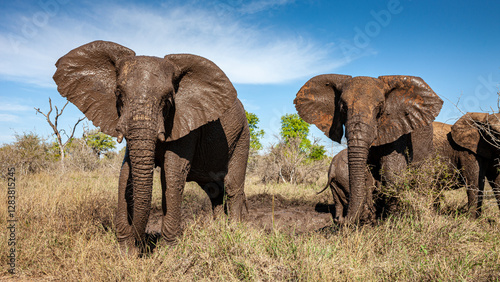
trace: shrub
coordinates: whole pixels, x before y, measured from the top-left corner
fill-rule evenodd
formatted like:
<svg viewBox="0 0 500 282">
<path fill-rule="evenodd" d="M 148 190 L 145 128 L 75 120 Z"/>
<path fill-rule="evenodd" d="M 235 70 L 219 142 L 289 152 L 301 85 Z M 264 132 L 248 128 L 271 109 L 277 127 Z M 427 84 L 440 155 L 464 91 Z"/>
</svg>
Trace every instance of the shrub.
<svg viewBox="0 0 500 282">
<path fill-rule="evenodd" d="M 323 175 L 327 172 L 328 166 L 328 162 L 325 158 L 317 160 L 309 158 L 307 154 L 301 148 L 302 140 L 298 137 L 293 138 L 289 138 L 287 143 L 283 141 L 280 142 L 276 145 L 270 147 L 269 153 L 261 158 L 260 174 L 264 183 L 276 182 L 277 183 L 283 182 L 296 184 L 303 183 L 309 184 L 314 183 Z"/>
<path fill-rule="evenodd" d="M 67 155 L 64 161 L 64 166 L 69 169 L 83 171 L 92 171 L 98 168 L 100 163 L 99 158 L 95 153 L 95 151 L 88 145 L 87 145 L 86 141 L 80 138 L 75 138 L 77 139 L 73 139 L 68 149 Z"/>
<path fill-rule="evenodd" d="M 53 163 L 54 157 L 50 152 L 49 147 L 43 138 L 32 132 L 28 133 L 18 134 L 14 135 L 16 140 L 11 144 L 7 144 L 0 147 L 0 176 L 5 177 L 9 167 L 15 167 L 17 172 L 21 174 L 34 173 L 38 172 L 48 167 Z"/>
<path fill-rule="evenodd" d="M 381 187 L 374 199 L 378 210 L 382 213 L 407 213 L 419 216 L 434 214 L 440 203 L 444 191 L 460 188 L 463 182 L 459 171 L 451 166 L 438 155 L 418 163 L 412 164 L 404 171 L 395 177 L 396 181 L 389 185 Z"/>
</svg>

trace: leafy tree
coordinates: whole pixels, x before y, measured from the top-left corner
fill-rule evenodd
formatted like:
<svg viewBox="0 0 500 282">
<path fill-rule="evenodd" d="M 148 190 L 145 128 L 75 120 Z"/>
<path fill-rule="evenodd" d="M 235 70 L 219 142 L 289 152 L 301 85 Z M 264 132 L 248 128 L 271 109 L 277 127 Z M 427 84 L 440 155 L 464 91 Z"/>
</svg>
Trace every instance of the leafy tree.
<svg viewBox="0 0 500 282">
<path fill-rule="evenodd" d="M 64 149 L 61 150 L 61 146 L 59 144 L 57 137 L 56 138 L 52 143 L 51 142 L 49 148 L 51 155 L 53 155 L 55 158 L 62 159 L 61 156 L 61 151 L 65 152 L 64 153 L 64 156 L 65 158 L 72 149 L 74 142 L 77 138 L 75 138 L 73 137 L 67 140 L 64 145 Z"/>
<path fill-rule="evenodd" d="M 260 131 L 257 125 L 259 121 L 259 119 L 256 114 L 247 112 L 245 110 L 247 120 L 249 125 L 250 135 L 250 148 L 256 151 L 262 149 L 262 143 L 261 145 L 260 140 L 264 135 L 264 130 L 260 129 Z"/>
<path fill-rule="evenodd" d="M 95 129 L 84 133 L 83 139 L 84 139 L 86 143 L 94 152 L 99 158 L 101 156 L 100 155 L 116 148 L 116 143 L 112 138 L 112 137 L 103 133 L 96 129 Z"/>
<path fill-rule="evenodd" d="M 313 143 L 309 149 L 309 155 L 308 157 L 313 160 L 321 160 L 325 158 L 326 156 L 326 150 L 323 145 L 321 145 Z"/>
<path fill-rule="evenodd" d="M 309 132 L 309 124 L 302 119 L 298 114 L 286 114 L 281 117 L 281 130 L 280 134 L 285 143 L 289 144 L 291 139 L 301 138 L 300 149 L 304 151 L 308 149 L 311 145 L 311 143 L 307 136 Z"/>
<path fill-rule="evenodd" d="M 301 151 L 307 155 L 308 159 L 316 160 L 320 160 L 326 157 L 326 150 L 323 145 L 320 145 L 315 142 L 313 143 L 307 138 L 309 131 L 309 124 L 302 119 L 298 114 L 286 114 L 281 117 L 281 136 L 287 145 L 290 144 L 291 140 L 300 139 L 300 143 L 299 147 Z"/>
</svg>

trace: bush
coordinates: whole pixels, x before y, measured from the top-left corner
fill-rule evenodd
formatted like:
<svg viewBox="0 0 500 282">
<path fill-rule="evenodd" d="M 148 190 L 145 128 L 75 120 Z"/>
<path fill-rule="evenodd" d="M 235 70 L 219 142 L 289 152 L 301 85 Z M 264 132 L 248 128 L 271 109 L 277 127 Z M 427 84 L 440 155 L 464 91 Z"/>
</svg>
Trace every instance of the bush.
<svg viewBox="0 0 500 282">
<path fill-rule="evenodd" d="M 379 192 L 374 198 L 377 208 L 380 213 L 408 213 L 416 216 L 433 215 L 439 207 L 443 196 L 444 191 L 461 188 L 463 182 L 459 171 L 451 166 L 439 156 L 437 156 L 418 163 L 412 164 L 402 173 L 397 175 L 395 183 L 381 187 Z"/>
<path fill-rule="evenodd" d="M 6 144 L 0 147 L 0 177 L 5 178 L 9 167 L 15 167 L 18 175 L 23 175 L 37 173 L 43 171 L 59 171 L 59 169 L 78 171 L 92 171 L 97 169 L 108 168 L 118 171 L 121 165 L 123 159 L 124 151 L 119 153 L 112 151 L 105 153 L 103 158 L 98 158 L 93 148 L 80 138 L 73 138 L 66 148 L 66 156 L 62 165 L 60 159 L 60 152 L 56 142 L 50 144 L 33 132 L 20 134 L 15 135 L 16 140 L 11 144 Z"/>
<path fill-rule="evenodd" d="M 287 143 L 283 141 L 280 142 L 269 149 L 269 153 L 260 159 L 260 174 L 264 183 L 269 183 L 273 182 L 278 183 L 282 182 L 295 184 L 299 184 L 303 183 L 308 184 L 314 183 L 323 175 L 327 172 L 328 166 L 328 161 L 324 158 L 317 160 L 311 158 L 301 149 L 302 139 L 298 137 L 293 138 L 289 138 Z"/>
<path fill-rule="evenodd" d="M 93 149 L 87 144 L 85 140 L 78 138 L 72 141 L 68 149 L 67 156 L 64 161 L 64 166 L 71 170 L 86 171 L 92 171 L 98 168 L 100 163 L 99 158 L 95 153 Z"/>
<path fill-rule="evenodd" d="M 15 167 L 17 172 L 22 175 L 29 173 L 36 173 L 48 167 L 53 163 L 54 157 L 50 152 L 49 147 L 43 139 L 33 132 L 28 133 L 23 133 L 22 135 L 16 134 L 15 137 L 16 141 L 11 144 L 7 144 L 0 147 L 0 175 L 5 178 L 9 167 Z"/>
</svg>

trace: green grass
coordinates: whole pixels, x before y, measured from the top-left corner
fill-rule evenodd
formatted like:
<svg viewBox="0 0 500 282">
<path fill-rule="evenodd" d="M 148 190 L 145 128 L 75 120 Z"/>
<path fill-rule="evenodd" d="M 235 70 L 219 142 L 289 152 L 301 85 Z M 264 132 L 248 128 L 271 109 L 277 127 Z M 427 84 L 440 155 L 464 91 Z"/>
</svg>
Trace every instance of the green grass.
<svg viewBox="0 0 500 282">
<path fill-rule="evenodd" d="M 372 281 L 389 280 L 403 281 L 485 281 L 498 280 L 500 276 L 500 229 L 498 208 L 488 199 L 483 217 L 473 220 L 464 212 L 453 212 L 401 213 L 371 226 L 343 229 L 337 232 L 326 231 L 295 235 L 260 230 L 248 223 L 232 223 L 223 219 L 215 221 L 196 221 L 186 227 L 178 245 L 170 247 L 160 245 L 153 253 L 141 258 L 120 257 L 113 224 L 117 202 L 117 190 L 118 172 L 95 172 L 42 173 L 20 177 L 17 181 L 18 251 L 17 274 L 13 276 L 7 272 L 7 267 L 0 268 L 0 278 L 35 279 L 73 281 L 205 281 L 209 280 L 224 281 L 344 281 L 359 280 Z M 318 196 L 314 193 L 320 190 L 323 182 L 311 186 L 280 184 L 266 186 L 249 177 L 247 181 L 247 196 L 264 192 L 281 195 L 288 199 L 315 201 L 331 201 L 329 191 Z M 460 209 L 466 202 L 465 190 L 446 191 L 443 205 L 447 210 Z M 0 231 L 0 265 L 7 266 L 7 231 L 3 227 Z M 200 190 L 195 184 L 187 184 L 185 194 L 185 204 L 199 199 Z M 160 207 L 160 191 L 156 176 L 153 207 Z M 7 211 L 3 205 L 0 209 L 0 226 L 6 226 Z M 0 201 L 6 203 L 6 193 L 1 193 Z M 0 181 L 0 187 L 7 188 L 6 181 Z"/>
</svg>

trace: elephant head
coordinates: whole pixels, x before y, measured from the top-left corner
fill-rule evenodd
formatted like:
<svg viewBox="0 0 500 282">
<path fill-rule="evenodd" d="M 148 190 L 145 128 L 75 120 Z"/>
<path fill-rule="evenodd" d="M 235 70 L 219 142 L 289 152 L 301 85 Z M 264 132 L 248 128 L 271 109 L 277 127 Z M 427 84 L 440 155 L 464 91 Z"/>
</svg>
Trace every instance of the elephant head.
<svg viewBox="0 0 500 282">
<path fill-rule="evenodd" d="M 499 156 L 500 148 L 499 139 L 500 141 L 500 114 L 476 113 L 469 112 L 462 116 L 451 128 L 451 134 L 453 141 L 462 147 L 467 149 L 480 156 L 487 159 L 497 158 Z"/>
<path fill-rule="evenodd" d="M 103 41 L 95 41 L 74 49 L 59 59 L 56 64 L 57 70 L 53 77 L 61 94 L 78 107 L 95 126 L 100 127 L 102 132 L 118 138 L 118 143 L 125 137 L 129 152 L 131 171 L 131 181 L 133 188 L 133 215 L 130 223 L 134 226 L 137 240 L 142 240 L 148 218 L 151 201 L 155 152 L 158 142 L 165 142 L 177 140 L 199 127 L 211 121 L 216 120 L 233 104 L 237 96 L 236 91 L 227 77 L 213 62 L 198 56 L 186 54 L 167 55 L 163 58 L 146 56 L 136 56 L 134 51 L 115 43 Z"/>
<path fill-rule="evenodd" d="M 365 171 L 369 148 L 390 143 L 418 128 L 429 125 L 439 113 L 443 102 L 421 78 L 409 76 L 382 76 L 377 78 L 365 77 L 354 77 L 343 75 L 327 74 L 313 77 L 300 89 L 294 101 L 298 113 L 306 122 L 314 124 L 332 140 L 340 142 L 344 132 L 343 125 L 345 127 L 348 149 L 349 182 L 350 186 L 349 203 L 346 221 L 352 223 L 358 220 L 366 198 L 364 190 L 365 180 Z"/>
</svg>

